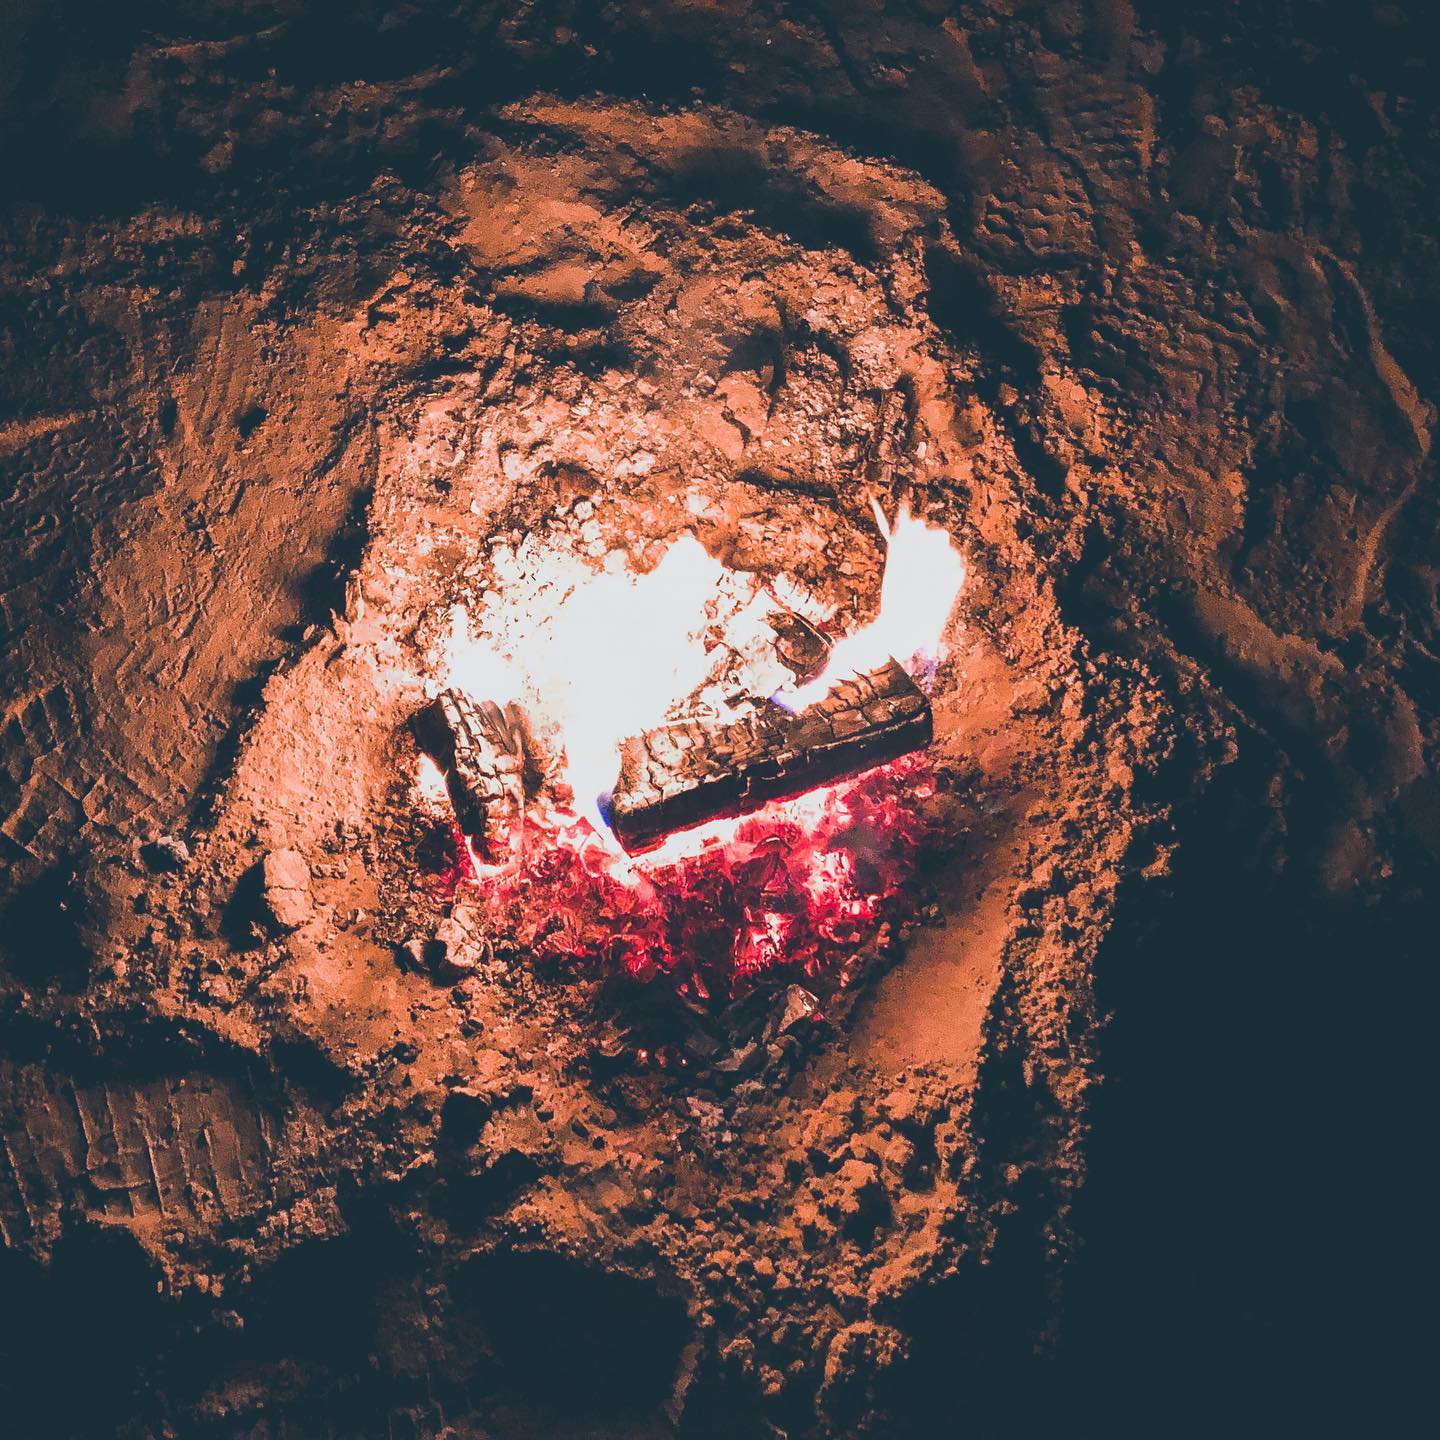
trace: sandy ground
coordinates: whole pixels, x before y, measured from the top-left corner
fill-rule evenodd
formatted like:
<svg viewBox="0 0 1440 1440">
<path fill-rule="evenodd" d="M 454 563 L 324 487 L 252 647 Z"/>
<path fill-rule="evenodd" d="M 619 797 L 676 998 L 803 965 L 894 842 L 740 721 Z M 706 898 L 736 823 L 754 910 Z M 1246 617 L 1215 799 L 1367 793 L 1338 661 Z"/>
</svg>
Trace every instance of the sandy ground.
<svg viewBox="0 0 1440 1440">
<path fill-rule="evenodd" d="M 15 32 L 36 63 L 0 70 L 0 105 L 16 166 L 0 238 L 0 636 L 9 683 L 1 732 L 0 1263 L 32 1325 L 5 1334 L 22 1434 L 831 1435 L 944 1434 L 961 1405 L 979 1433 L 1030 1433 L 1056 1375 L 1075 1432 L 1130 1433 L 1183 1348 L 1240 1381 L 1268 1344 L 1278 1371 L 1320 1362 L 1272 1300 L 1187 1320 L 1187 1247 L 1212 1246 L 1227 1282 L 1304 1304 L 1303 1251 L 1322 1224 L 1276 1202 L 1288 1165 L 1347 1110 L 1306 1119 L 1293 1058 L 1344 1033 L 1321 999 L 1365 942 L 1402 958 L 1437 858 L 1433 485 L 1425 50 L 1287 22 L 1270 31 L 1212 7 L 1189 21 L 1115 4 L 871 7 L 353 8 L 342 17 L 262 5 L 163 7 L 60 52 L 46 7 L 20 7 Z M 487 557 L 590 499 L 605 545 L 641 553 L 690 527 L 736 568 L 782 568 L 856 616 L 875 596 L 869 492 L 913 493 L 956 533 L 972 569 L 933 699 L 952 798 L 899 932 L 816 1023 L 727 1080 L 635 1064 L 659 1002 L 518 954 L 491 957 L 460 981 L 406 963 L 403 941 L 432 934 L 449 901 L 416 881 L 409 733 L 437 608 L 485 580 Z M 310 871 L 291 924 L 265 912 L 263 859 L 293 849 Z M 99 1357 L 83 1396 L 44 1379 L 61 1336 Z"/>
</svg>

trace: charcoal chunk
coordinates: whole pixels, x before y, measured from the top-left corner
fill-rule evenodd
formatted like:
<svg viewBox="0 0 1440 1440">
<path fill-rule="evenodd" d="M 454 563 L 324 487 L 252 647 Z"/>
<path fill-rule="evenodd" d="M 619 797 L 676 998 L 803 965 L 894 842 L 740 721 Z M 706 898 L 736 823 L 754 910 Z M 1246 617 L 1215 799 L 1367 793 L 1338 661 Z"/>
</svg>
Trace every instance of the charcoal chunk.
<svg viewBox="0 0 1440 1440">
<path fill-rule="evenodd" d="M 462 692 L 447 689 L 417 715 L 412 725 L 419 744 L 437 763 L 446 777 L 447 787 L 460 828 L 482 854 L 490 853 L 507 826 L 523 812 L 528 788 L 533 788 L 534 746 L 518 706 L 501 707 L 489 702 L 477 703 Z"/>
<path fill-rule="evenodd" d="M 893 659 L 877 669 L 840 682 L 825 697 L 797 715 L 770 704 L 737 721 L 721 724 L 692 722 L 663 726 L 628 741 L 623 750 L 619 781 L 611 799 L 609 822 L 624 848 L 633 854 L 654 846 L 672 832 L 715 819 L 738 817 L 777 799 L 787 798 L 857 773 L 927 745 L 934 734 L 929 701 Z"/>
</svg>

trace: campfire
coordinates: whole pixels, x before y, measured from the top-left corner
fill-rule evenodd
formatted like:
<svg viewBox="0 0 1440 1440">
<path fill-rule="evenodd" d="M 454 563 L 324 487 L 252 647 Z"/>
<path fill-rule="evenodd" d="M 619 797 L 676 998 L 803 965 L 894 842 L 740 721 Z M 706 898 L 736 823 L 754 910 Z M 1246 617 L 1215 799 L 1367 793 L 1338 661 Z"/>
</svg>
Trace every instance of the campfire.
<svg viewBox="0 0 1440 1440">
<path fill-rule="evenodd" d="M 802 973 L 844 984 L 911 870 L 937 781 L 925 753 L 934 729 L 925 688 L 942 653 L 942 634 L 964 580 L 964 564 L 948 533 L 901 507 L 892 522 L 873 505 L 886 560 L 874 618 L 845 633 L 832 607 L 783 574 L 765 575 L 729 569 L 688 532 L 656 551 L 638 573 L 623 549 L 607 549 L 589 501 L 580 501 L 571 523 L 495 550 L 484 588 L 451 606 L 433 657 L 432 700 L 414 719 L 421 753 L 414 797 L 453 842 L 441 882 L 459 889 L 478 929 L 541 957 L 615 969 L 640 980 L 667 973 L 697 996 L 741 993 L 765 973 Z"/>
</svg>

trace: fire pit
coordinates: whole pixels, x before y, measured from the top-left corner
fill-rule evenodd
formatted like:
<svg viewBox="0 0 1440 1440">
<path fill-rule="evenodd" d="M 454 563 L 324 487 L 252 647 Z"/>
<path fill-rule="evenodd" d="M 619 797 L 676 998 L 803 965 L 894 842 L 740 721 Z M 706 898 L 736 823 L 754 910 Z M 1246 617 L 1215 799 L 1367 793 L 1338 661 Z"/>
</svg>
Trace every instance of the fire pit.
<svg viewBox="0 0 1440 1440">
<path fill-rule="evenodd" d="M 125 1400 L 122 1428 L 578 1434 L 933 1434 L 893 1413 L 929 1391 L 975 1427 L 1025 1421 L 997 1354 L 1030 1359 L 1072 1237 L 1096 1084 L 1097 966 L 1119 976 L 1175 845 L 1172 808 L 1273 705 L 1271 668 L 1301 674 L 1291 605 L 1261 574 L 1275 553 L 1273 460 L 1309 456 L 1332 353 L 1362 399 L 1355 435 L 1395 436 L 1378 481 L 1300 465 L 1336 525 L 1376 537 L 1407 494 L 1425 417 L 1377 331 L 1384 275 L 1333 245 L 1292 284 L 1296 246 L 1235 266 L 1271 202 L 1346 189 L 1336 142 L 1383 179 L 1388 161 L 1251 98 L 1208 94 L 1209 59 L 1126 18 L 959 13 L 932 4 L 750 24 L 732 7 L 388 7 L 374 46 L 321 17 L 178 23 L 95 72 L 125 81 L 70 139 L 135 173 L 95 194 L 93 165 L 50 166 L 10 226 L 4 411 L 15 693 L 5 715 L 9 889 L 0 1224 L 20 1324 L 51 1315 L 38 1348 L 71 1364 L 77 1313 Z M 64 98 L 43 65 L 16 95 L 65 151 Z M 1415 719 L 1398 704 L 1348 748 L 1413 757 Z M 1387 624 L 1410 571 L 1352 544 Z M 1198 78 L 1208 110 L 1197 146 L 1183 105 L 1155 115 L 1157 64 L 1167 93 Z M 1275 325 L 1300 359 L 1274 434 Z M 774 119 L 842 116 L 862 154 Z M 1367 587 L 1328 582 L 1338 635 Z M 606 100 L 605 85 L 649 91 L 660 66 L 665 102 Z M 476 61 L 419 69 L 434 39 Z M 1372 825 L 1337 841 L 1363 865 Z M 57 1261 L 43 1293 L 23 1252 Z M 138 1381 L 118 1361 L 156 1355 Z"/>
<path fill-rule="evenodd" d="M 659 551 L 650 570 L 636 575 L 617 549 L 599 566 L 561 539 L 533 538 L 498 557 L 490 585 L 475 602 L 453 604 L 436 660 L 438 694 L 414 719 L 423 757 L 440 770 L 468 886 L 480 903 L 522 925 L 538 914 L 544 934 L 531 930 L 529 945 L 584 960 L 613 962 L 634 977 L 674 972 L 705 994 L 780 964 L 814 973 L 862 938 L 903 864 L 914 801 L 930 793 L 924 763 L 881 768 L 930 744 L 932 711 L 921 686 L 939 659 L 944 628 L 964 579 L 964 566 L 947 533 L 901 508 L 892 527 L 877 503 L 874 515 L 888 548 L 875 616 L 850 634 L 838 634 L 832 613 L 791 577 L 738 571 L 724 566 L 689 533 Z M 422 803 L 438 794 L 433 782 L 418 787 Z"/>
<path fill-rule="evenodd" d="M 470 1360 L 500 1351 L 466 1311 L 465 1275 L 483 1252 L 520 1251 L 556 1271 L 558 1304 L 615 1321 L 607 1290 L 588 1288 L 575 1256 L 640 1286 L 639 1309 L 673 1299 L 701 1323 L 677 1342 L 692 1395 L 731 1365 L 783 1425 L 818 1412 L 824 1378 L 877 1374 L 904 1348 L 884 1322 L 974 1257 L 994 1258 L 1004 1233 L 1064 1249 L 1096 1011 L 1088 980 L 1121 873 L 1145 851 L 1132 784 L 1169 744 L 1143 669 L 1092 657 L 1059 606 L 1043 545 L 1062 544 L 987 398 L 986 372 L 927 315 L 935 246 L 948 246 L 944 203 L 913 175 L 704 113 L 549 103 L 524 112 L 404 230 L 407 261 L 342 334 L 373 385 L 344 462 L 364 490 L 332 603 L 264 682 L 202 817 L 182 837 L 101 869 L 112 1001 L 99 1023 L 173 1034 L 199 1072 L 174 1084 L 212 1096 L 194 1113 L 165 1088 L 71 1096 L 43 1074 L 24 1078 L 26 1181 L 4 1223 L 57 1233 L 44 1176 L 73 1164 L 76 1196 L 103 1192 L 108 1226 L 128 1216 L 180 1284 L 205 1264 L 253 1333 L 245 1282 L 333 1241 L 341 1270 L 383 1285 L 392 1240 L 426 1255 L 424 1282 L 376 1298 L 462 1359 L 445 1384 L 506 1387 Z M 787 173 L 785 196 L 844 194 L 871 238 L 856 250 L 806 247 L 773 227 L 667 198 L 663 155 L 702 161 L 730 148 Z M 337 336 L 328 309 L 308 332 L 307 354 L 328 359 Z M 633 169 L 660 135 L 661 170 Z M 443 265 L 408 251 L 422 233 Z M 197 366 L 186 405 L 210 394 Z"/>
</svg>

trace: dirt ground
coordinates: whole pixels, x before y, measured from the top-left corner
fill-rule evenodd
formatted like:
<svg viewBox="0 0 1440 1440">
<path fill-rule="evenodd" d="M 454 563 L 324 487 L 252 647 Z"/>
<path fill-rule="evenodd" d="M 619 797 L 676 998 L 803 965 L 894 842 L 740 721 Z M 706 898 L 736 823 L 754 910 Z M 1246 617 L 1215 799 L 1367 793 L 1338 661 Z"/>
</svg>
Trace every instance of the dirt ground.
<svg viewBox="0 0 1440 1440">
<path fill-rule="evenodd" d="M 1419 1093 L 1440 839 L 1435 368 L 1434 35 L 1419 6 L 1088 3 L 298 4 L 161 0 L 120 16 L 86 5 L 14 4 L 0 74 L 0 646 L 7 678 L 0 729 L 0 1400 L 18 1435 L 570 1437 L 1308 1433 L 1384 1415 L 1419 1341 L 1392 1295 L 1414 1139 L 1391 1097 Z M 856 620 L 879 589 L 870 496 L 910 496 L 956 536 L 970 570 L 932 696 L 937 730 L 923 859 L 846 985 L 797 1022 L 790 976 L 698 1017 L 663 979 L 641 986 L 492 935 L 436 963 L 436 936 L 466 899 L 425 875 L 409 719 L 424 698 L 438 615 L 480 594 L 529 535 L 638 563 L 686 531 L 737 570 L 788 574 Z"/>
</svg>

